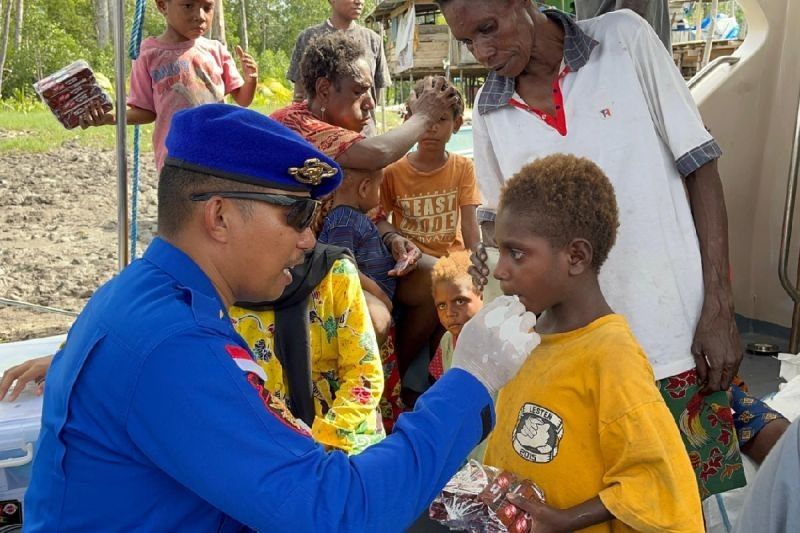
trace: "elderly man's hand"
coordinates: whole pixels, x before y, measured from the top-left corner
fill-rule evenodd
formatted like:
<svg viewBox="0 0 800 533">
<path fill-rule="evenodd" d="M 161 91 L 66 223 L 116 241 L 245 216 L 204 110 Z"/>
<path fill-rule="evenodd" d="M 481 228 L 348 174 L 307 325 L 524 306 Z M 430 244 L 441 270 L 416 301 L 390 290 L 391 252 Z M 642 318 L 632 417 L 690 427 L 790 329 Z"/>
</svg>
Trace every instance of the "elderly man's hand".
<svg viewBox="0 0 800 533">
<path fill-rule="evenodd" d="M 475 287 L 482 291 L 488 283 L 488 277 L 490 274 L 490 270 L 488 266 L 488 256 L 484 244 L 478 243 L 470 257 L 472 264 L 468 269 L 468 271 L 472 278 Z"/>
<path fill-rule="evenodd" d="M 451 86 L 444 90 L 445 78 L 441 76 L 431 76 L 425 78 L 423 91 L 418 96 L 412 91 L 408 107 L 412 115 L 423 116 L 432 124 L 438 122 L 443 110 L 455 108 L 458 101 L 458 97 L 456 89 Z"/>
<path fill-rule="evenodd" d="M 743 357 L 739 335 L 732 309 L 728 306 L 721 304 L 718 300 L 706 297 L 699 321 L 697 325 L 691 350 L 695 359 L 699 383 L 704 384 L 704 389 L 710 392 L 728 389 Z"/>
<path fill-rule="evenodd" d="M 38 383 L 36 394 L 43 394 L 44 378 L 50 366 L 53 356 L 49 355 L 29 360 L 21 364 L 8 369 L 3 375 L 0 381 L 0 400 L 3 400 L 14 382 L 17 383 L 8 398 L 9 402 L 17 399 L 29 382 L 34 381 Z"/>
</svg>

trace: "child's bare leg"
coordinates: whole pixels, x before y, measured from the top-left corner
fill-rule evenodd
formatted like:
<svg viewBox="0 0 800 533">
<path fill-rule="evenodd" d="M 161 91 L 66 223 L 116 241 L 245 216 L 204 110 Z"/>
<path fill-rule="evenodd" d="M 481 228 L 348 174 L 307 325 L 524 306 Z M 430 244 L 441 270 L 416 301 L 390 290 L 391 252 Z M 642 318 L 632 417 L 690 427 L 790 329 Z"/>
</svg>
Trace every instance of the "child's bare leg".
<svg viewBox="0 0 800 533">
<path fill-rule="evenodd" d="M 767 455 L 790 425 L 789 421 L 761 400 L 750 395 L 746 390 L 746 386 L 742 381 L 739 385 L 735 382 L 727 391 L 728 397 L 734 412 L 734 423 L 740 439 L 740 451 L 745 454 L 758 464 L 761 464 Z"/>
<path fill-rule="evenodd" d="M 778 418 L 768 423 L 748 442 L 742 447 L 741 451 L 757 463 L 761 464 L 774 446 L 789 426 L 790 422 L 784 418 Z"/>
<path fill-rule="evenodd" d="M 364 295 L 379 347 L 383 345 L 387 338 L 392 321 L 391 313 L 384 303 L 376 296 L 368 292 L 364 291 Z"/>
<path fill-rule="evenodd" d="M 398 333 L 396 342 L 399 374 L 402 378 L 411 363 L 423 347 L 427 346 L 439 328 L 439 324 L 433 300 L 431 283 L 431 271 L 436 258 L 423 254 L 414 271 L 398 280 L 396 298 L 405 308 L 398 325 Z"/>
</svg>

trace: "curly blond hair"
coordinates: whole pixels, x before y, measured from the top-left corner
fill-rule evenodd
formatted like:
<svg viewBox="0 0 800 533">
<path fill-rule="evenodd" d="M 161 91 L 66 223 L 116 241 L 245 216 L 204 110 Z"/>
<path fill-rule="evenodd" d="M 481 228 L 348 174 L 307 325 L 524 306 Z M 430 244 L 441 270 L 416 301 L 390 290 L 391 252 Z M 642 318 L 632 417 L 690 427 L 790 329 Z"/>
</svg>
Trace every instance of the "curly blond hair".
<svg viewBox="0 0 800 533">
<path fill-rule="evenodd" d="M 468 269 L 471 264 L 469 251 L 455 251 L 446 256 L 440 257 L 435 263 L 431 271 L 432 286 L 434 290 L 437 283 L 449 281 L 454 282 L 465 278 L 471 281 L 471 277 L 468 271 Z"/>
<path fill-rule="evenodd" d="M 614 244 L 619 223 L 617 202 L 612 184 L 600 168 L 588 159 L 567 154 L 553 154 L 526 165 L 504 185 L 498 210 L 511 210 L 523 219 L 535 219 L 535 226 L 531 226 L 531 231 L 550 240 L 554 246 L 560 247 L 577 238 L 586 239 L 593 247 L 592 268 L 599 272 Z"/>
</svg>

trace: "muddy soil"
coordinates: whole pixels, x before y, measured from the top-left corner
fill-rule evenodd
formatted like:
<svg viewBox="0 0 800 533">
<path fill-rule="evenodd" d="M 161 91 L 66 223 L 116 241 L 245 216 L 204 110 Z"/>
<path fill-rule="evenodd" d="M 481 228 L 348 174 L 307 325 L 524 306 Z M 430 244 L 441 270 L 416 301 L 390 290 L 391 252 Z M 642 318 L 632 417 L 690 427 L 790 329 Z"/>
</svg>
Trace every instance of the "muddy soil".
<svg viewBox="0 0 800 533">
<path fill-rule="evenodd" d="M 0 154 L 0 297 L 78 312 L 97 288 L 117 272 L 117 192 L 115 151 L 86 148 L 74 144 L 43 154 Z M 73 319 L 69 317 L 0 304 L 0 343 L 66 332 Z M 139 201 L 139 254 L 153 237 L 156 227 L 156 175 L 151 153 L 141 155 L 142 173 Z"/>
</svg>

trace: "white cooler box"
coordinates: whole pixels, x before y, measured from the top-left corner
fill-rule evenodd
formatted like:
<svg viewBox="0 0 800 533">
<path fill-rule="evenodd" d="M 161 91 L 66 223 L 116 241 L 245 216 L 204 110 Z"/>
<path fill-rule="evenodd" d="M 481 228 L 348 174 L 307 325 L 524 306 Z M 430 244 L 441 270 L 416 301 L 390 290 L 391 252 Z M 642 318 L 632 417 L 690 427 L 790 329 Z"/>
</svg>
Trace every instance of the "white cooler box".
<svg viewBox="0 0 800 533">
<path fill-rule="evenodd" d="M 13 402 L 0 401 L 0 533 L 18 530 L 15 526 L 21 523 L 24 515 L 22 503 L 24 495 L 30 481 L 32 464 L 41 424 L 42 398 L 34 394 L 35 384 L 29 384 L 21 396 Z M 55 353 L 66 337 L 65 335 L 11 343 L 0 344 L 0 375 L 7 369 L 32 358 Z"/>
</svg>

